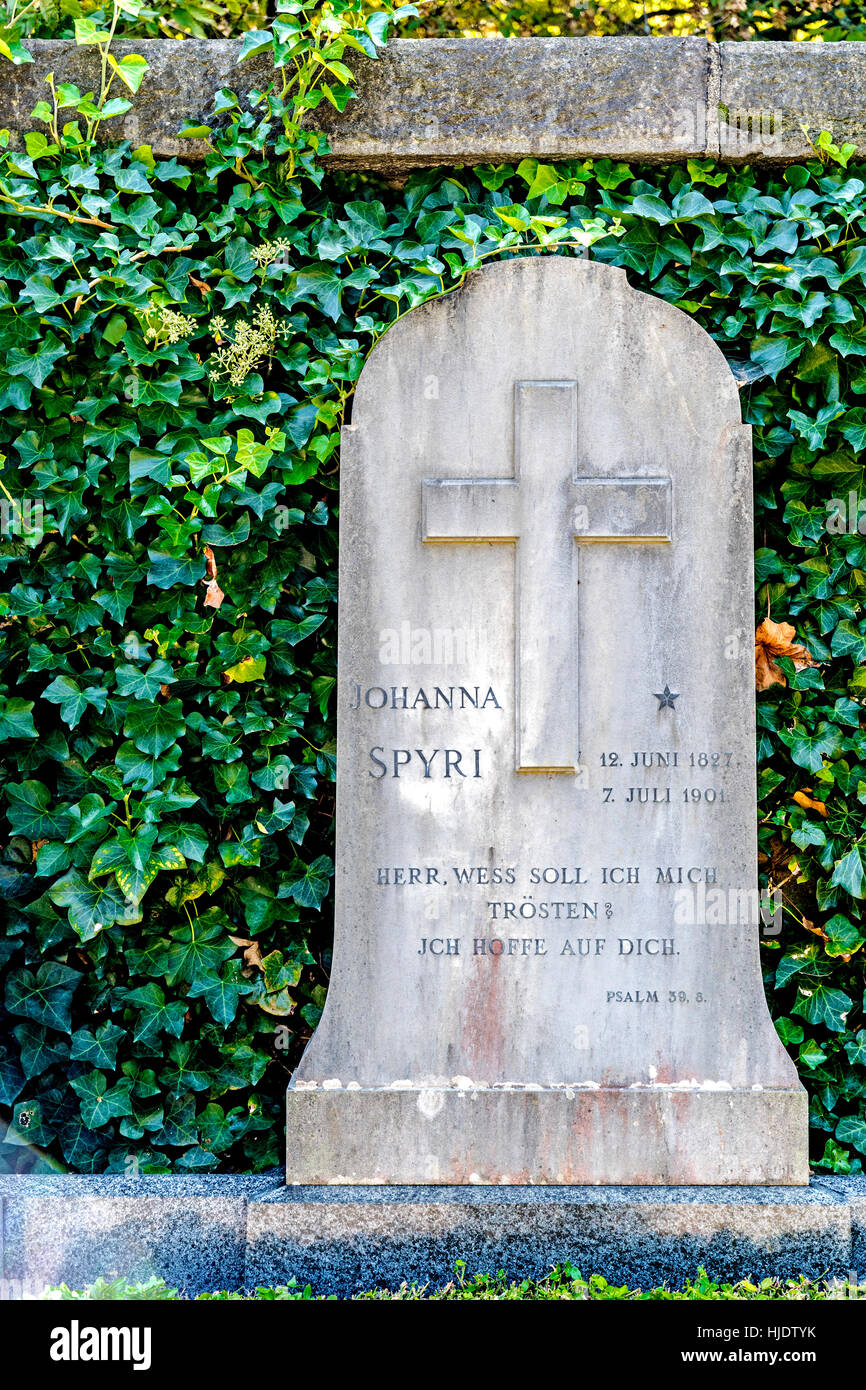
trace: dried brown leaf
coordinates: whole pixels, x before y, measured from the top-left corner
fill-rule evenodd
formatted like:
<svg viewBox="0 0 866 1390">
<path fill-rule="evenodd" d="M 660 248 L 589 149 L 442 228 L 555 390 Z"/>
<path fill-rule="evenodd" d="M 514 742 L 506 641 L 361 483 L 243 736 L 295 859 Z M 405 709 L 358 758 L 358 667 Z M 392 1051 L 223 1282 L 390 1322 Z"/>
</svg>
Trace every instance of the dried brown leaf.
<svg viewBox="0 0 866 1390">
<path fill-rule="evenodd" d="M 786 657 L 793 661 L 796 671 L 816 665 L 804 645 L 793 642 L 795 628 L 787 623 L 776 623 L 768 618 L 761 623 L 755 633 L 755 659 L 756 689 L 765 690 L 776 684 L 787 685 L 785 675 L 776 664 L 776 657 Z"/>
<path fill-rule="evenodd" d="M 804 809 L 817 811 L 823 818 L 828 815 L 826 804 L 821 801 L 815 799 L 810 795 L 812 788 L 805 788 L 794 793 L 793 800 Z"/>
<path fill-rule="evenodd" d="M 814 934 L 824 941 L 828 941 L 828 937 L 821 927 L 817 926 L 809 920 L 804 918 L 802 924 L 805 929 Z"/>
<path fill-rule="evenodd" d="M 248 967 L 253 968 L 257 968 L 263 971 L 263 960 L 258 941 L 252 941 L 243 954 Z"/>
<path fill-rule="evenodd" d="M 204 546 L 204 553 L 206 564 L 206 576 L 201 582 L 205 585 L 206 591 L 204 601 L 204 606 L 219 609 L 225 596 L 217 581 L 217 567 L 213 550 L 210 546 Z"/>
</svg>

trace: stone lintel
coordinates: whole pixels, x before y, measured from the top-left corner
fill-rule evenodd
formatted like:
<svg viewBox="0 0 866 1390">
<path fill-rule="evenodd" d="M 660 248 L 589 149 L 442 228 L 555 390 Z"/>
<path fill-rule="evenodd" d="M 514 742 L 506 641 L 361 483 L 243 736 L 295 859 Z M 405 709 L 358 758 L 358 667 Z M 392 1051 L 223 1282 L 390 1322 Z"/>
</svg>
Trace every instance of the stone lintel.
<svg viewBox="0 0 866 1390">
<path fill-rule="evenodd" d="M 329 1089 L 305 1087 L 287 1091 L 287 1182 L 302 1184 L 648 1184 L 719 1184 L 800 1185 L 808 1183 L 807 1098 L 805 1090 L 736 1090 L 653 1087 L 624 1089 L 534 1088 Z"/>
<path fill-rule="evenodd" d="M 790 163 L 812 152 L 803 124 L 814 134 L 829 127 L 837 140 L 866 140 L 866 50 L 857 42 L 811 44 L 758 42 L 707 44 L 703 38 L 602 38 L 393 39 L 378 62 L 354 56 L 358 97 L 341 115 L 324 103 L 314 115 L 331 140 L 331 167 L 372 170 L 396 177 L 416 168 L 444 165 L 513 162 L 532 155 L 552 161 L 593 156 L 651 162 L 681 162 L 692 156 L 714 155 L 728 162 Z M 141 52 L 151 65 L 130 113 L 104 123 L 106 136 L 150 145 L 157 156 L 201 160 L 208 149 L 205 141 L 180 139 L 176 133 L 186 120 L 208 124 L 214 92 L 226 86 L 244 99 L 252 88 L 266 88 L 274 70 L 264 55 L 238 65 L 239 40 L 118 40 L 115 53 Z M 0 66 L 0 124 L 19 135 L 33 126 L 31 110 L 47 94 L 46 73 L 88 92 L 99 85 L 97 50 L 60 40 L 28 40 L 33 64 Z"/>
</svg>

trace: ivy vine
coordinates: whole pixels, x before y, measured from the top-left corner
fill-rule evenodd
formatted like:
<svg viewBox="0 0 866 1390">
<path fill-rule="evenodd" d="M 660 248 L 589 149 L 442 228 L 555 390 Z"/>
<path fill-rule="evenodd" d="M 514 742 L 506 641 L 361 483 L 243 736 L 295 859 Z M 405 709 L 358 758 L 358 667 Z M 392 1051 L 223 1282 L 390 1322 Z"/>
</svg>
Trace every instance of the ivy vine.
<svg viewBox="0 0 866 1390">
<path fill-rule="evenodd" d="M 280 0 L 271 27 L 246 34 L 242 54 L 273 50 L 276 82 L 242 107 L 230 90 L 216 94 L 203 167 L 98 140 L 100 122 L 125 107 L 147 74 L 143 60 L 113 60 L 111 20 L 80 24 L 77 37 L 100 52 L 101 91 L 88 94 L 52 81 L 22 150 L 0 135 L 0 563 L 6 579 L 0 603 L 0 726 L 4 739 L 0 887 L 6 909 L 0 948 L 8 1026 L 0 1052 L 0 1106 L 8 1127 L 0 1161 L 10 1171 L 55 1164 L 76 1170 L 265 1169 L 279 1162 L 285 1082 L 321 1012 L 329 973 L 334 751 L 336 513 L 340 425 L 368 350 L 402 313 L 457 286 L 488 257 L 590 253 L 695 317 L 725 350 L 738 380 L 756 451 L 758 618 L 790 623 L 815 664 L 779 657 L 780 681 L 759 695 L 762 878 L 786 898 L 783 932 L 763 938 L 767 987 L 777 1026 L 811 1094 L 815 1163 L 835 1171 L 859 1171 L 866 1148 L 866 1033 L 863 958 L 866 881 L 866 520 L 860 530 L 866 397 L 866 171 L 824 136 L 812 160 L 777 173 L 691 162 L 646 170 L 607 160 L 422 171 L 395 189 L 368 175 L 325 174 L 315 107 L 351 100 L 353 54 L 377 55 L 399 11 L 365 11 L 353 0 L 311 7 Z M 708 635 L 696 613 L 696 661 Z"/>
</svg>

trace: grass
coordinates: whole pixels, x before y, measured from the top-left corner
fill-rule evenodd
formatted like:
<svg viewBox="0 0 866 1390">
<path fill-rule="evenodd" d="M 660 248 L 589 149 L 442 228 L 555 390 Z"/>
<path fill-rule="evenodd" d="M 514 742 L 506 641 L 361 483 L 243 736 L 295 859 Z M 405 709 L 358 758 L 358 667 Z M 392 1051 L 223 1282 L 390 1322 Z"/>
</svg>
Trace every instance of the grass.
<svg viewBox="0 0 866 1390">
<path fill-rule="evenodd" d="M 467 1275 L 464 1262 L 457 1262 L 454 1279 L 443 1286 L 402 1282 L 393 1290 L 373 1290 L 353 1296 L 355 1301 L 444 1301 L 473 1299 L 491 1301 L 545 1301 L 562 1299 L 576 1301 L 822 1301 L 866 1297 L 866 1286 L 855 1286 L 843 1281 L 768 1278 L 756 1283 L 745 1279 L 734 1283 L 716 1282 L 700 1267 L 695 1279 L 689 1279 L 682 1288 L 673 1289 L 665 1285 L 645 1290 L 618 1286 L 595 1274 L 586 1279 L 570 1264 L 555 1267 L 548 1276 L 538 1280 L 513 1280 L 505 1273 Z M 184 1296 L 156 1276 L 144 1283 L 132 1283 L 123 1278 L 110 1281 L 100 1279 L 78 1291 L 64 1285 L 45 1291 L 44 1298 L 58 1300 L 136 1300 L 183 1301 Z M 292 1280 L 287 1284 L 245 1292 L 219 1291 L 197 1295 L 196 1301 L 334 1301 L 337 1296 L 320 1294 Z"/>
</svg>

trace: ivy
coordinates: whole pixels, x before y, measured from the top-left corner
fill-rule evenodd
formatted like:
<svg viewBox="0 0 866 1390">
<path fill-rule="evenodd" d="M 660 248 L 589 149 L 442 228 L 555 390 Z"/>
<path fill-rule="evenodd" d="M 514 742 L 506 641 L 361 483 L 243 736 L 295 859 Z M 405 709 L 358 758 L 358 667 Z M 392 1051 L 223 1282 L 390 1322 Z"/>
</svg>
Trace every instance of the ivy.
<svg viewBox="0 0 866 1390">
<path fill-rule="evenodd" d="M 147 146 L 96 144 L 106 106 L 130 88 L 98 26 L 83 36 L 103 47 L 110 95 L 49 89 L 39 131 L 17 151 L 0 135 L 0 419 L 2 726 L 5 744 L 0 870 L 6 912 L 0 951 L 9 1028 L 0 1050 L 0 1107 L 9 1127 L 0 1163 L 15 1171 L 59 1162 L 75 1170 L 266 1169 L 279 1161 L 284 1085 L 322 1010 L 330 967 L 339 431 L 367 353 L 388 327 L 418 304 L 456 288 L 475 267 L 505 255 L 592 254 L 698 320 L 728 356 L 755 439 L 757 615 L 792 624 L 816 666 L 780 660 L 784 679 L 758 696 L 761 879 L 786 899 L 782 932 L 763 937 L 766 984 L 778 1030 L 810 1092 L 815 1161 L 837 1171 L 859 1171 L 866 1148 L 866 1021 L 864 1015 L 866 732 L 866 520 L 860 530 L 866 411 L 866 170 L 825 139 L 810 162 L 770 173 L 691 159 L 685 167 L 641 169 L 608 160 L 422 171 L 396 189 L 366 175 L 324 175 L 313 116 L 317 103 L 349 101 L 353 52 L 378 53 L 390 15 L 339 4 L 322 11 L 279 0 L 277 17 L 247 37 L 247 53 L 270 46 L 279 65 L 274 86 L 242 109 L 229 90 L 216 94 L 205 167 L 157 158 Z"/>
</svg>

